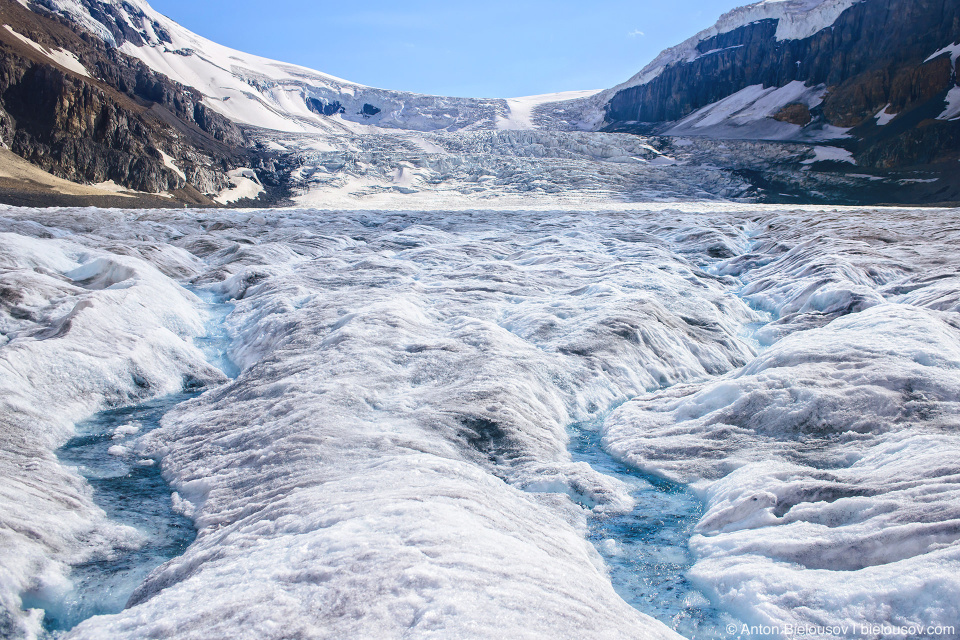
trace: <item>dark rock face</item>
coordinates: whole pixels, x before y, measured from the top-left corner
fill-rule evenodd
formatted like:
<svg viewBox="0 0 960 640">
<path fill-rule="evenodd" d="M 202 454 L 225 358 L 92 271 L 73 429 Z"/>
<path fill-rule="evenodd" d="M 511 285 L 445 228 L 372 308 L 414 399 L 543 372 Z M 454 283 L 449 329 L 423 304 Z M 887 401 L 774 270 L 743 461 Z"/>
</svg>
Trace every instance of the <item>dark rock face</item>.
<svg viewBox="0 0 960 640">
<path fill-rule="evenodd" d="M 115 40 L 115 44 L 119 46 L 126 42 L 130 42 L 137 46 L 144 44 L 143 37 L 124 17 L 115 5 L 95 0 L 81 0 L 81 4 L 88 10 L 93 17 L 110 31 Z M 122 2 L 122 8 L 132 17 L 142 22 L 149 19 L 143 12 L 127 2 Z M 151 20 L 150 24 L 158 39 L 163 43 L 172 43 L 171 39 L 164 29 L 156 22 Z M 56 11 L 56 6 L 46 0 L 33 0 L 40 6 L 52 11 Z"/>
<path fill-rule="evenodd" d="M 252 166 L 243 133 L 235 124 L 204 106 L 198 93 L 177 84 L 56 15 L 36 13 L 15 2 L 0 3 L 0 24 L 10 24 L 15 31 L 50 49 L 62 48 L 75 53 L 91 78 L 61 67 L 5 30 L 0 30 L 0 141 L 17 154 L 56 176 L 77 182 L 95 183 L 111 180 L 127 188 L 150 193 L 189 190 L 193 201 L 203 193 L 214 193 L 228 186 L 226 171 L 237 166 Z M 116 38 L 136 42 L 140 36 L 121 25 L 125 20 L 117 20 Z M 88 7 L 112 16 L 115 9 L 111 5 L 85 0 Z M 161 151 L 171 157 L 186 178 L 167 166 Z"/>
<path fill-rule="evenodd" d="M 17 154 L 47 170 L 74 181 L 93 182 L 117 180 L 136 190 L 152 192 L 177 189 L 185 186 L 179 176 L 164 168 L 158 152 L 150 153 L 147 146 L 151 137 L 148 127 L 142 120 L 109 99 L 103 92 L 88 84 L 76 80 L 53 66 L 19 65 L 8 57 L 0 65 L 0 80 L 6 111 L 17 122 L 17 128 L 9 147 Z"/>
<path fill-rule="evenodd" d="M 371 117 L 380 113 L 381 109 L 375 106 L 368 104 L 364 104 L 360 113 L 366 117 Z"/>
<path fill-rule="evenodd" d="M 866 0 L 849 7 L 834 24 L 803 40 L 776 40 L 777 20 L 762 20 L 700 42 L 697 47 L 702 57 L 669 65 L 659 76 L 647 84 L 619 91 L 607 105 L 607 128 L 622 130 L 625 123 L 664 123 L 676 121 L 695 111 L 750 86 L 781 87 L 797 79 L 810 86 L 824 85 L 829 89 L 822 105 L 812 115 L 791 104 L 777 115 L 778 120 L 804 126 L 816 121 L 853 130 L 860 143 L 854 149 L 858 160 L 880 167 L 924 162 L 955 152 L 958 123 L 934 120 L 944 109 L 944 96 L 957 82 L 958 75 L 948 53 L 926 62 L 933 52 L 960 40 L 960 3 L 955 0 Z M 888 112 L 910 121 L 909 113 L 923 111 L 923 132 L 916 130 L 920 121 L 907 128 L 888 125 L 881 132 L 872 118 L 889 104 Z"/>
</svg>

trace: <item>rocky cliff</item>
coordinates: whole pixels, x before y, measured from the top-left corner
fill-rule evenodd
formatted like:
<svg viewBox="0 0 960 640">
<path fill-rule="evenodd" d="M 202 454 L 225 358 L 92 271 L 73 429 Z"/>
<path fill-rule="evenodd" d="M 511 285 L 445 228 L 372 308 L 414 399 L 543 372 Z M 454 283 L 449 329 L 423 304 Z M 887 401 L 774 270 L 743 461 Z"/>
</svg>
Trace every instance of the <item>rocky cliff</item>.
<svg viewBox="0 0 960 640">
<path fill-rule="evenodd" d="M 853 152 L 858 165 L 879 168 L 903 167 L 956 159 L 960 143 L 960 124 L 950 106 L 960 103 L 957 68 L 960 37 L 960 3 L 955 0 L 864 0 L 849 3 L 834 21 L 808 35 L 784 34 L 784 20 L 790 17 L 792 27 L 817 20 L 814 9 L 784 17 L 751 21 L 731 29 L 715 29 L 696 39 L 688 49 L 659 64 L 612 93 L 606 105 L 605 129 L 655 132 L 801 140 L 836 139 Z M 710 119 L 698 118 L 698 113 L 722 102 L 730 114 L 750 106 L 757 117 L 721 120 L 715 112 Z M 760 10 L 768 3 L 752 5 Z"/>
<path fill-rule="evenodd" d="M 51 174 L 76 182 L 96 184 L 110 181 L 129 190 L 148 193 L 166 193 L 182 203 L 211 204 L 206 194 L 215 194 L 229 185 L 227 172 L 234 168 L 271 162 L 244 148 L 244 135 L 235 124 L 206 107 L 196 91 L 177 84 L 78 25 L 45 10 L 41 4 L 31 3 L 31 10 L 12 0 L 0 0 L 0 142 L 11 151 Z M 116 38 L 125 37 L 118 25 Z"/>
</svg>

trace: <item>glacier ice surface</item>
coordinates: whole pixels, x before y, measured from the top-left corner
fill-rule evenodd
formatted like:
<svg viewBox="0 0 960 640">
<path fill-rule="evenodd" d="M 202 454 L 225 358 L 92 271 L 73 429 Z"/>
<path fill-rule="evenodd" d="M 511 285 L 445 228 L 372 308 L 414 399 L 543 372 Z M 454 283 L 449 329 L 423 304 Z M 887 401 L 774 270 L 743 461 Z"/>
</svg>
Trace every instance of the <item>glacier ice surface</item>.
<svg viewBox="0 0 960 640">
<path fill-rule="evenodd" d="M 61 464 L 78 470 L 91 486 L 93 502 L 104 510 L 111 523 L 130 528 L 131 534 L 129 543 L 99 557 L 73 567 L 61 589 L 36 589 L 22 595 L 24 609 L 44 609 L 44 628 L 49 632 L 68 631 L 88 617 L 121 612 L 138 585 L 158 566 L 181 553 L 192 541 L 195 533 L 189 520 L 175 510 L 170 498 L 170 490 L 151 459 L 138 459 L 134 446 L 114 444 L 118 441 L 126 443 L 132 435 L 158 427 L 163 414 L 173 406 L 197 394 L 180 393 L 131 407 L 104 411 L 76 426 L 77 435 L 57 452 Z"/>
<path fill-rule="evenodd" d="M 0 320 L 3 397 L 3 557 L 0 592 L 7 627 L 28 636 L 39 629 L 38 613 L 21 610 L 24 592 L 62 587 L 71 567 L 125 545 L 131 533 L 98 510 L 83 479 L 54 457 L 82 419 L 108 407 L 135 404 L 201 380 L 210 390 L 167 413 L 158 429 L 109 444 L 137 440 L 132 460 L 157 460 L 178 512 L 193 520 L 197 539 L 139 584 L 124 612 L 87 619 L 69 638 L 385 637 L 677 637 L 670 628 L 630 607 L 611 586 L 609 560 L 625 547 L 617 540 L 590 543 L 591 523 L 629 513 L 638 505 L 624 481 L 571 456 L 569 424 L 599 419 L 606 451 L 644 473 L 687 484 L 704 507 L 691 537 L 686 578 L 710 605 L 748 622 L 956 623 L 957 538 L 954 454 L 960 358 L 955 211 L 757 206 L 703 202 L 636 205 L 635 209 L 400 211 L 352 210 L 192 211 L 18 210 L 0 211 Z M 178 282 L 208 290 L 234 305 L 221 311 L 238 375 L 232 381 L 208 364 L 203 343 L 206 304 Z"/>
</svg>

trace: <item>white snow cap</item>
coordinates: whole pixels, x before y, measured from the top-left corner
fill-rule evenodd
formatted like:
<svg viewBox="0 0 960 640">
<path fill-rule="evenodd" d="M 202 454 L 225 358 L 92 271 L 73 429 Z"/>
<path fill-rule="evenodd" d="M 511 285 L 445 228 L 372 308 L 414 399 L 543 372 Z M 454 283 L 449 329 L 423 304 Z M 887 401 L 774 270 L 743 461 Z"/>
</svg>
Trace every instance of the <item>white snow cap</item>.
<svg viewBox="0 0 960 640">
<path fill-rule="evenodd" d="M 201 92 L 206 106 L 235 122 L 288 133 L 320 134 L 358 130 L 360 125 L 423 131 L 457 130 L 469 128 L 494 129 L 503 121 L 513 126 L 533 127 L 528 114 L 515 114 L 503 99 L 441 97 L 369 87 L 301 66 L 252 55 L 226 47 L 201 37 L 154 10 L 144 0 L 102 0 L 105 5 L 112 5 L 114 17 L 143 38 L 118 42 L 107 25 L 114 18 L 99 20 L 78 0 L 52 0 L 52 7 L 128 55 L 138 59 L 154 71 Z M 333 113 L 323 116 L 317 112 L 331 106 Z M 545 96 L 535 104 L 549 101 Z M 551 100 L 564 98 L 550 95 Z"/>
</svg>

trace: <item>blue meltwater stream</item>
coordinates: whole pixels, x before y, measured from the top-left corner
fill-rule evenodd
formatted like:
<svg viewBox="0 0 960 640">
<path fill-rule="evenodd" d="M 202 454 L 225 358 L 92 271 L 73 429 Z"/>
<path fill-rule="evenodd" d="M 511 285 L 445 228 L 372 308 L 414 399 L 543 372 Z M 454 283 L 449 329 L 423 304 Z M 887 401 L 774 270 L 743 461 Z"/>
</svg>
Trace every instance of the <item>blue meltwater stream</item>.
<svg viewBox="0 0 960 640">
<path fill-rule="evenodd" d="M 620 480 L 628 485 L 637 506 L 629 513 L 618 515 L 599 515 L 590 517 L 590 540 L 605 559 L 615 591 L 628 603 L 640 611 L 657 619 L 690 640 L 759 640 L 770 636 L 745 633 L 749 626 L 711 601 L 687 576 L 696 560 L 689 544 L 704 510 L 704 504 L 690 488 L 632 468 L 616 460 L 603 449 L 601 429 L 603 418 L 569 426 L 570 443 L 569 447 L 573 460 L 586 462 L 597 471 Z M 754 333 L 774 319 L 769 312 L 754 308 L 760 317 L 757 322 L 747 325 L 741 337 L 759 352 L 766 348 L 757 342 Z M 757 243 L 752 239 L 759 231 L 748 231 L 750 251 Z"/>
<path fill-rule="evenodd" d="M 696 525 L 703 514 L 703 503 L 690 488 L 639 471 L 619 462 L 603 450 L 600 429 L 602 420 L 573 424 L 569 429 L 571 453 L 574 461 L 588 463 L 597 471 L 620 480 L 628 486 L 637 505 L 630 513 L 615 515 L 597 515 L 590 518 L 590 540 L 605 559 L 615 591 L 630 605 L 662 622 L 690 640 L 747 640 L 753 636 L 727 631 L 732 626 L 742 630 L 743 623 L 713 604 L 686 576 L 695 560 L 689 546 Z"/>
<path fill-rule="evenodd" d="M 124 448 L 136 438 L 159 427 L 163 416 L 180 403 L 200 395 L 202 389 L 186 391 L 133 406 L 104 411 L 76 426 L 77 435 L 57 453 L 62 463 L 76 468 L 91 484 L 94 500 L 114 522 L 134 527 L 141 535 L 143 543 L 131 549 L 115 550 L 110 556 L 72 567 L 70 592 L 55 595 L 23 594 L 24 609 L 44 609 L 44 627 L 49 638 L 55 638 L 90 617 L 121 612 L 134 591 L 154 569 L 182 553 L 197 535 L 190 521 L 173 510 L 170 489 L 154 461 L 124 455 Z M 637 505 L 629 514 L 593 516 L 590 520 L 590 539 L 606 560 L 614 588 L 627 603 L 662 622 L 690 640 L 747 640 L 751 637 L 726 631 L 730 624 L 742 628 L 742 623 L 713 604 L 686 576 L 695 561 L 688 544 L 703 513 L 703 504 L 691 489 L 638 471 L 615 460 L 601 447 L 600 420 L 570 426 L 570 450 L 575 461 L 588 462 L 595 470 L 626 482 Z M 192 289 L 206 304 L 210 319 L 207 335 L 194 341 L 209 361 L 231 378 L 240 373 L 229 357 L 225 319 L 234 305 L 219 302 L 209 291 Z"/>
<path fill-rule="evenodd" d="M 64 465 L 76 468 L 91 486 L 94 501 L 112 521 L 135 528 L 141 536 L 141 543 L 134 548 L 113 550 L 110 556 L 72 567 L 70 574 L 72 589 L 65 594 L 48 595 L 28 592 L 22 596 L 24 609 L 44 609 L 43 625 L 49 636 L 54 638 L 92 616 L 117 613 L 123 610 L 135 589 L 154 569 L 183 552 L 197 536 L 191 521 L 173 510 L 171 498 L 172 492 L 154 461 L 132 457 L 127 446 L 138 437 L 159 427 L 162 417 L 180 403 L 200 395 L 202 390 L 186 390 L 180 393 L 156 399 L 134 406 L 104 411 L 76 425 L 76 436 L 58 451 L 58 458 Z M 227 354 L 228 341 L 224 321 L 234 305 L 217 302 L 210 292 L 192 289 L 206 304 L 210 318 L 207 335 L 194 341 L 208 360 L 231 378 L 239 373 Z"/>
</svg>

